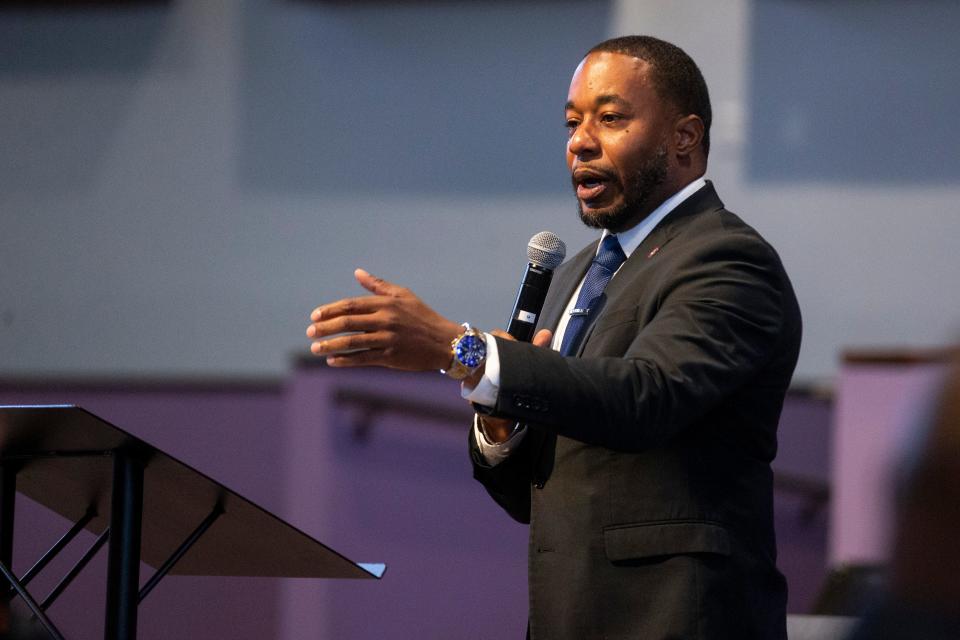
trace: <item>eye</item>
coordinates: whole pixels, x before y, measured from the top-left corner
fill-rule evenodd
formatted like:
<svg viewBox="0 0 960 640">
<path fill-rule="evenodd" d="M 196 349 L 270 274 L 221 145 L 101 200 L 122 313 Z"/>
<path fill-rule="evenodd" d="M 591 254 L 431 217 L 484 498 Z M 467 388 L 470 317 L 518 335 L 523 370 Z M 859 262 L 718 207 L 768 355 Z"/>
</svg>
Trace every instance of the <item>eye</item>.
<svg viewBox="0 0 960 640">
<path fill-rule="evenodd" d="M 568 118 L 565 122 L 566 129 L 567 128 L 569 132 L 573 130 L 579 125 L 579 121 L 573 118 Z"/>
<path fill-rule="evenodd" d="M 601 122 L 605 123 L 610 124 L 617 122 L 623 118 L 619 114 L 609 113 L 604 113 L 600 118 Z"/>
</svg>

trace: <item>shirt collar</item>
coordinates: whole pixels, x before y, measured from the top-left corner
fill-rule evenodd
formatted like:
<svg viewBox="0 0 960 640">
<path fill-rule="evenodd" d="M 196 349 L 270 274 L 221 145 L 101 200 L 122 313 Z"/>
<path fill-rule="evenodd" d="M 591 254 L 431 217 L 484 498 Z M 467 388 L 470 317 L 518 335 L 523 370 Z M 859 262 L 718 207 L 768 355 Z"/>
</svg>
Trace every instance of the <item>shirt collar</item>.
<svg viewBox="0 0 960 640">
<path fill-rule="evenodd" d="M 706 185 L 705 177 L 700 177 L 692 182 L 660 204 L 656 209 L 637 225 L 616 235 L 625 254 L 629 258 L 633 252 L 659 223 L 673 210 L 689 197 Z M 604 229 L 601 240 L 612 232 Z"/>
</svg>

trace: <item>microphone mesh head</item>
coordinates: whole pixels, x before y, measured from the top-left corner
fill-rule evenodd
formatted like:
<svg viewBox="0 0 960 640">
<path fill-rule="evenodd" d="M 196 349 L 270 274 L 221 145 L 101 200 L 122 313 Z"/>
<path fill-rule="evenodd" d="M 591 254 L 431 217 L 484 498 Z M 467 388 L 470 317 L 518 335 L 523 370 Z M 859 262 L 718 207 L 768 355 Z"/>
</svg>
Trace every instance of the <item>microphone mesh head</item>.
<svg viewBox="0 0 960 640">
<path fill-rule="evenodd" d="M 527 255 L 530 262 L 547 269 L 554 269 L 562 263 L 565 257 L 566 249 L 564 242 L 559 239 L 554 233 L 547 231 L 543 231 L 536 234 L 530 239 L 527 249 Z"/>
</svg>

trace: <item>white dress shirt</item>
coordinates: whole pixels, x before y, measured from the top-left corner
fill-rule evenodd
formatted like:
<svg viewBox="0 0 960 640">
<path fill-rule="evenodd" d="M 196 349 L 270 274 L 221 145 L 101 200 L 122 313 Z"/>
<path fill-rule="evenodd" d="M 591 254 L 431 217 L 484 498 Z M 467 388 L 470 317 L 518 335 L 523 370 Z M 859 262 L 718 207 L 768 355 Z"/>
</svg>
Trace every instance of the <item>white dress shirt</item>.
<svg viewBox="0 0 960 640">
<path fill-rule="evenodd" d="M 635 250 L 656 226 L 681 203 L 707 184 L 704 178 L 700 177 L 666 200 L 638 225 L 617 235 L 618 240 L 628 260 Z M 469 388 L 464 384 L 461 389 L 462 396 L 472 402 L 489 407 L 494 407 L 499 392 L 500 376 L 500 366 L 495 337 L 485 333 L 487 348 L 486 362 L 484 374 L 475 387 Z M 475 416 L 474 427 L 474 436 L 480 450 L 487 462 L 492 466 L 501 462 L 519 445 L 526 433 L 526 427 L 520 426 L 510 438 L 501 443 L 492 443 L 487 440 Z M 551 349 L 559 351 L 570 318 L 583 284 L 582 279 L 568 302 L 552 338 Z M 604 230 L 600 240 L 610 234 L 609 230 Z"/>
</svg>

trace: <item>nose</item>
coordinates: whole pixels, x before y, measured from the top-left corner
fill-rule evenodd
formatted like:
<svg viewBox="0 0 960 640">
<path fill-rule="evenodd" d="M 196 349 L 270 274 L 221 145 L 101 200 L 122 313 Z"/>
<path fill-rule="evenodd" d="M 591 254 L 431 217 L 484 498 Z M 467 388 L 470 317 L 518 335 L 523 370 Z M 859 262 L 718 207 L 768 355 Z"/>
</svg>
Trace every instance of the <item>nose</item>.
<svg viewBox="0 0 960 640">
<path fill-rule="evenodd" d="M 599 145 L 591 125 L 588 121 L 583 121 L 573 131 L 568 140 L 567 149 L 568 153 L 579 158 L 589 157 L 597 155 L 599 151 Z"/>
</svg>

